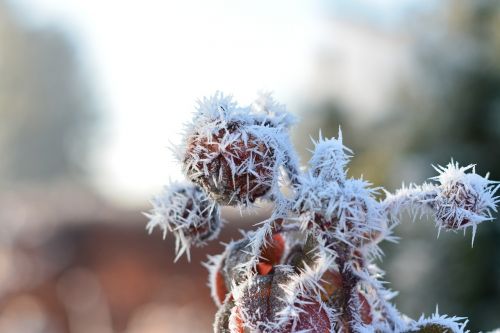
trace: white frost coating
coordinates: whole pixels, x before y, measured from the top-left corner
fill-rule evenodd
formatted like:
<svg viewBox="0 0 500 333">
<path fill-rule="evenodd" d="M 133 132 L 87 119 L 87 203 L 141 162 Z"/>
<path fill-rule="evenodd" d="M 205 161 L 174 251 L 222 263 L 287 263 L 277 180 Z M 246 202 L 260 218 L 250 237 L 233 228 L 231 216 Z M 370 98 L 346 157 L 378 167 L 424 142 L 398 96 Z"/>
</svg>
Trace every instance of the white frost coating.
<svg viewBox="0 0 500 333">
<path fill-rule="evenodd" d="M 177 183 L 173 183 L 165 187 L 162 193 L 151 200 L 153 208 L 150 212 L 145 214 L 150 220 L 146 227 L 150 234 L 158 226 L 163 232 L 164 239 L 169 231 L 176 237 L 176 262 L 184 252 L 190 261 L 190 248 L 192 245 L 199 246 L 205 245 L 207 241 L 211 240 L 217 237 L 222 224 L 218 205 L 207 197 L 205 193 L 197 186 L 192 184 Z"/>
<path fill-rule="evenodd" d="M 414 218 L 419 217 L 428 212 L 428 210 L 432 208 L 434 198 L 436 197 L 438 189 L 435 185 L 425 183 L 419 186 L 414 184 L 411 184 L 407 187 L 403 184 L 402 188 L 397 190 L 394 194 L 385 191 L 386 199 L 381 203 L 383 210 L 393 224 L 398 224 L 401 213 L 408 210 Z"/>
<path fill-rule="evenodd" d="M 342 183 L 346 177 L 346 167 L 352 155 L 352 150 L 343 145 L 342 133 L 340 127 L 337 140 L 336 138 L 324 139 L 320 131 L 318 142 L 313 140 L 315 146 L 312 157 L 309 162 L 310 171 L 316 178 L 321 179 L 326 182 L 333 182 Z"/>
<path fill-rule="evenodd" d="M 283 126 L 289 128 L 298 122 L 295 116 L 294 116 L 286 110 L 286 106 L 277 102 L 273 97 L 271 93 L 267 92 L 260 92 L 257 98 L 254 102 L 250 107 L 253 113 L 258 115 L 262 115 L 263 119 L 262 122 L 271 122 L 275 126 Z"/>
</svg>

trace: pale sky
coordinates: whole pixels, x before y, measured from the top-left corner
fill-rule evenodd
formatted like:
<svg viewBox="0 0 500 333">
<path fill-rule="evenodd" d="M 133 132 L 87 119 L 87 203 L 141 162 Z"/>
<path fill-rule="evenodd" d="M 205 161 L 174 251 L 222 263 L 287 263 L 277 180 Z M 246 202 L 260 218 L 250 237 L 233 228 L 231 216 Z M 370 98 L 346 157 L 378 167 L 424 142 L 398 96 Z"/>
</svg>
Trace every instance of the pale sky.
<svg viewBox="0 0 500 333">
<path fill-rule="evenodd" d="M 88 69 L 106 120 L 102 145 L 98 147 L 95 158 L 95 185 L 113 200 L 124 202 L 142 202 L 158 191 L 170 179 L 182 179 L 180 169 L 167 148 L 170 142 L 179 142 L 183 123 L 189 120 L 196 99 L 220 90 L 232 94 L 243 104 L 250 102 L 259 90 L 274 90 L 276 98 L 293 109 L 307 85 L 317 48 L 324 36 L 322 27 L 326 18 L 324 1 L 274 0 L 192 0 L 174 1 L 152 0 L 14 0 L 23 14 L 28 16 L 33 24 L 62 26 L 76 39 L 84 64 Z M 389 15 L 395 10 L 388 0 L 356 0 L 359 6 L 364 3 Z M 352 10 L 352 3 L 337 0 L 333 10 Z M 413 3 L 415 0 L 404 0 L 401 4 Z"/>
</svg>

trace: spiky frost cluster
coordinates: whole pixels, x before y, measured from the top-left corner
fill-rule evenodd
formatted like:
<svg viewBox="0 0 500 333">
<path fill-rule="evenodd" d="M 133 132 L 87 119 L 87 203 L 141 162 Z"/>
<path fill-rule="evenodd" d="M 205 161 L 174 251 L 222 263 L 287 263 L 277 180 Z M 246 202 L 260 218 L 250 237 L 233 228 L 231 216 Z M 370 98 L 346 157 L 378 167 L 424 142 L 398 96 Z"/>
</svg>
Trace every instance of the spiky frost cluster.
<svg viewBox="0 0 500 333">
<path fill-rule="evenodd" d="M 325 139 L 320 134 L 307 170 L 300 169 L 287 133 L 295 119 L 268 95 L 261 95 L 253 105 L 240 107 L 230 98 L 219 93 L 200 101 L 192 123 L 188 125 L 184 141 L 178 155 L 191 185 L 172 185 L 165 193 L 154 199 L 148 229 L 160 226 L 165 232 L 171 231 L 177 239 L 178 254 L 188 252 L 189 246 L 202 244 L 216 235 L 221 224 L 218 205 L 230 205 L 245 208 L 261 200 L 275 203 L 270 217 L 260 223 L 257 229 L 243 234 L 241 239 L 229 243 L 222 254 L 210 257 L 207 264 L 212 295 L 219 308 L 214 325 L 215 333 L 272 332 L 465 332 L 465 319 L 434 314 L 430 317 L 413 320 L 399 313 L 390 301 L 396 294 L 387 289 L 382 279 L 384 273 L 373 263 L 382 253 L 378 245 L 382 240 L 395 241 L 391 234 L 404 210 L 418 217 L 424 213 L 433 216 L 439 230 L 465 230 L 472 227 L 473 236 L 479 223 L 491 220 L 499 199 L 496 195 L 498 184 L 476 174 L 473 166 L 460 167 L 454 161 L 445 167 L 436 168 L 439 174 L 429 183 L 404 187 L 392 194 L 380 188 L 373 188 L 366 180 L 349 178 L 346 171 L 352 152 L 344 146 L 340 129 L 338 138 Z M 292 195 L 284 195 L 285 186 Z M 383 190 L 386 198 L 380 199 Z"/>
<path fill-rule="evenodd" d="M 184 253 L 190 256 L 189 250 L 192 245 L 199 246 L 205 245 L 207 241 L 215 239 L 218 235 L 222 225 L 219 206 L 217 203 L 208 198 L 201 188 L 193 184 L 187 183 L 172 183 L 159 195 L 153 198 L 151 202 L 153 206 L 152 212 L 145 214 L 150 220 L 146 227 L 150 233 L 157 227 L 161 228 L 164 238 L 168 232 L 174 233 L 176 240 L 176 249 L 177 255 L 176 260 Z"/>
<path fill-rule="evenodd" d="M 204 188 L 207 193 L 215 200 L 222 204 L 228 205 L 249 204 L 271 192 L 278 187 L 280 167 L 284 165 L 289 165 L 292 157 L 286 154 L 288 143 L 287 128 L 291 125 L 292 118 L 284 111 L 283 107 L 277 104 L 271 99 L 262 97 L 255 106 L 239 107 L 231 98 L 217 94 L 212 97 L 199 102 L 198 111 L 192 124 L 188 126 L 186 133 L 186 146 L 182 147 L 179 158 L 183 163 L 184 171 L 189 179 Z"/>
</svg>

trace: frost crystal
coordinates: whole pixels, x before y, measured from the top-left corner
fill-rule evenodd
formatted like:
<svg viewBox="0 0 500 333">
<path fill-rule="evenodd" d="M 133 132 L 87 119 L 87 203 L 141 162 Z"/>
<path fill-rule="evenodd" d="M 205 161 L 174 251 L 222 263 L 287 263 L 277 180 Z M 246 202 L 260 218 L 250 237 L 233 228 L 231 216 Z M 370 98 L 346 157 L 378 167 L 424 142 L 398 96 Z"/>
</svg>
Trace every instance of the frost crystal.
<svg viewBox="0 0 500 333">
<path fill-rule="evenodd" d="M 397 295 L 386 287 L 382 272 L 374 263 L 382 254 L 379 244 L 382 240 L 395 241 L 391 231 L 400 223 L 400 215 L 406 211 L 415 219 L 425 214 L 433 217 L 439 230 L 475 230 L 481 222 L 492 220 L 499 198 L 495 195 L 500 185 L 476 174 L 473 166 L 461 167 L 453 161 L 445 167 L 437 167 L 438 175 L 422 185 L 412 184 L 390 193 L 362 179 L 348 178 L 346 170 L 353 151 L 344 146 L 340 129 L 338 138 L 320 138 L 314 142 L 314 150 L 307 170 L 301 171 L 287 133 L 295 119 L 268 94 L 261 94 L 253 105 L 241 107 L 230 97 L 218 93 L 200 101 L 192 122 L 187 127 L 184 142 L 178 151 L 185 175 L 193 184 L 173 184 L 154 200 L 147 229 L 151 230 L 158 226 L 166 233 L 171 232 L 176 236 L 178 257 L 193 245 L 198 246 L 216 237 L 221 225 L 218 204 L 248 207 L 258 200 L 267 200 L 275 204 L 271 216 L 260 223 L 257 229 L 243 234 L 241 239 L 229 243 L 222 254 L 210 257 L 206 265 L 209 270 L 209 283 L 214 301 L 219 307 L 214 324 L 215 333 L 273 332 L 278 333 L 301 332 L 319 333 L 334 332 L 465 333 L 466 319 L 435 314 L 430 317 L 413 320 L 401 314 L 390 301 Z M 379 198 L 383 190 L 385 199 Z"/>
<path fill-rule="evenodd" d="M 315 147 L 312 158 L 309 162 L 310 170 L 314 177 L 327 182 L 335 182 L 340 183 L 344 181 L 346 177 L 346 167 L 351 157 L 352 151 L 343 145 L 342 134 L 340 128 L 338 138 L 324 139 L 320 133 L 319 139 L 317 142 L 313 140 Z"/>
</svg>

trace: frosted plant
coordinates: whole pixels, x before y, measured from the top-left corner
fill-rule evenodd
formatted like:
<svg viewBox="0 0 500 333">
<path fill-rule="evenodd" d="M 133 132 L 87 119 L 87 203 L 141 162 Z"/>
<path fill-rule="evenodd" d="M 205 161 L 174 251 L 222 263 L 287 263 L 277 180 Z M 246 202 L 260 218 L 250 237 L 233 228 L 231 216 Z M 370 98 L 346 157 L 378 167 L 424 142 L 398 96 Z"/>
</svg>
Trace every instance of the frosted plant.
<svg viewBox="0 0 500 333">
<path fill-rule="evenodd" d="M 274 208 L 270 217 L 258 224 L 258 228 L 243 234 L 240 240 L 229 243 L 222 254 L 210 257 L 207 264 L 212 295 L 219 308 L 215 318 L 214 329 L 215 333 L 284 332 L 466 332 L 466 319 L 437 314 L 415 320 L 400 314 L 390 301 L 396 294 L 386 288 L 382 279 L 384 274 L 373 262 L 382 254 L 379 244 L 382 240 L 395 241 L 391 231 L 400 223 L 400 214 L 408 212 L 417 218 L 425 214 L 433 217 L 439 229 L 456 231 L 472 229 L 473 240 L 478 224 L 492 220 L 499 199 L 495 194 L 499 187 L 498 183 L 476 174 L 473 166 L 461 167 L 453 161 L 445 167 L 436 167 L 438 175 L 425 184 L 404 187 L 392 194 L 380 188 L 373 188 L 366 180 L 349 178 L 346 171 L 352 152 L 344 146 L 340 130 L 337 138 L 326 139 L 320 135 L 307 169 L 301 170 L 287 134 L 295 119 L 268 95 L 261 95 L 254 104 L 246 107 L 239 106 L 230 98 L 219 93 L 199 102 L 193 121 L 187 127 L 183 145 L 178 148 L 178 156 L 188 180 L 187 184 L 173 184 L 152 201 L 153 207 L 147 228 L 151 231 L 158 226 L 164 233 L 171 232 L 176 238 L 177 257 L 188 252 L 191 245 L 199 246 L 216 237 L 221 226 L 219 204 L 249 208 L 259 201 L 271 201 Z"/>
</svg>

